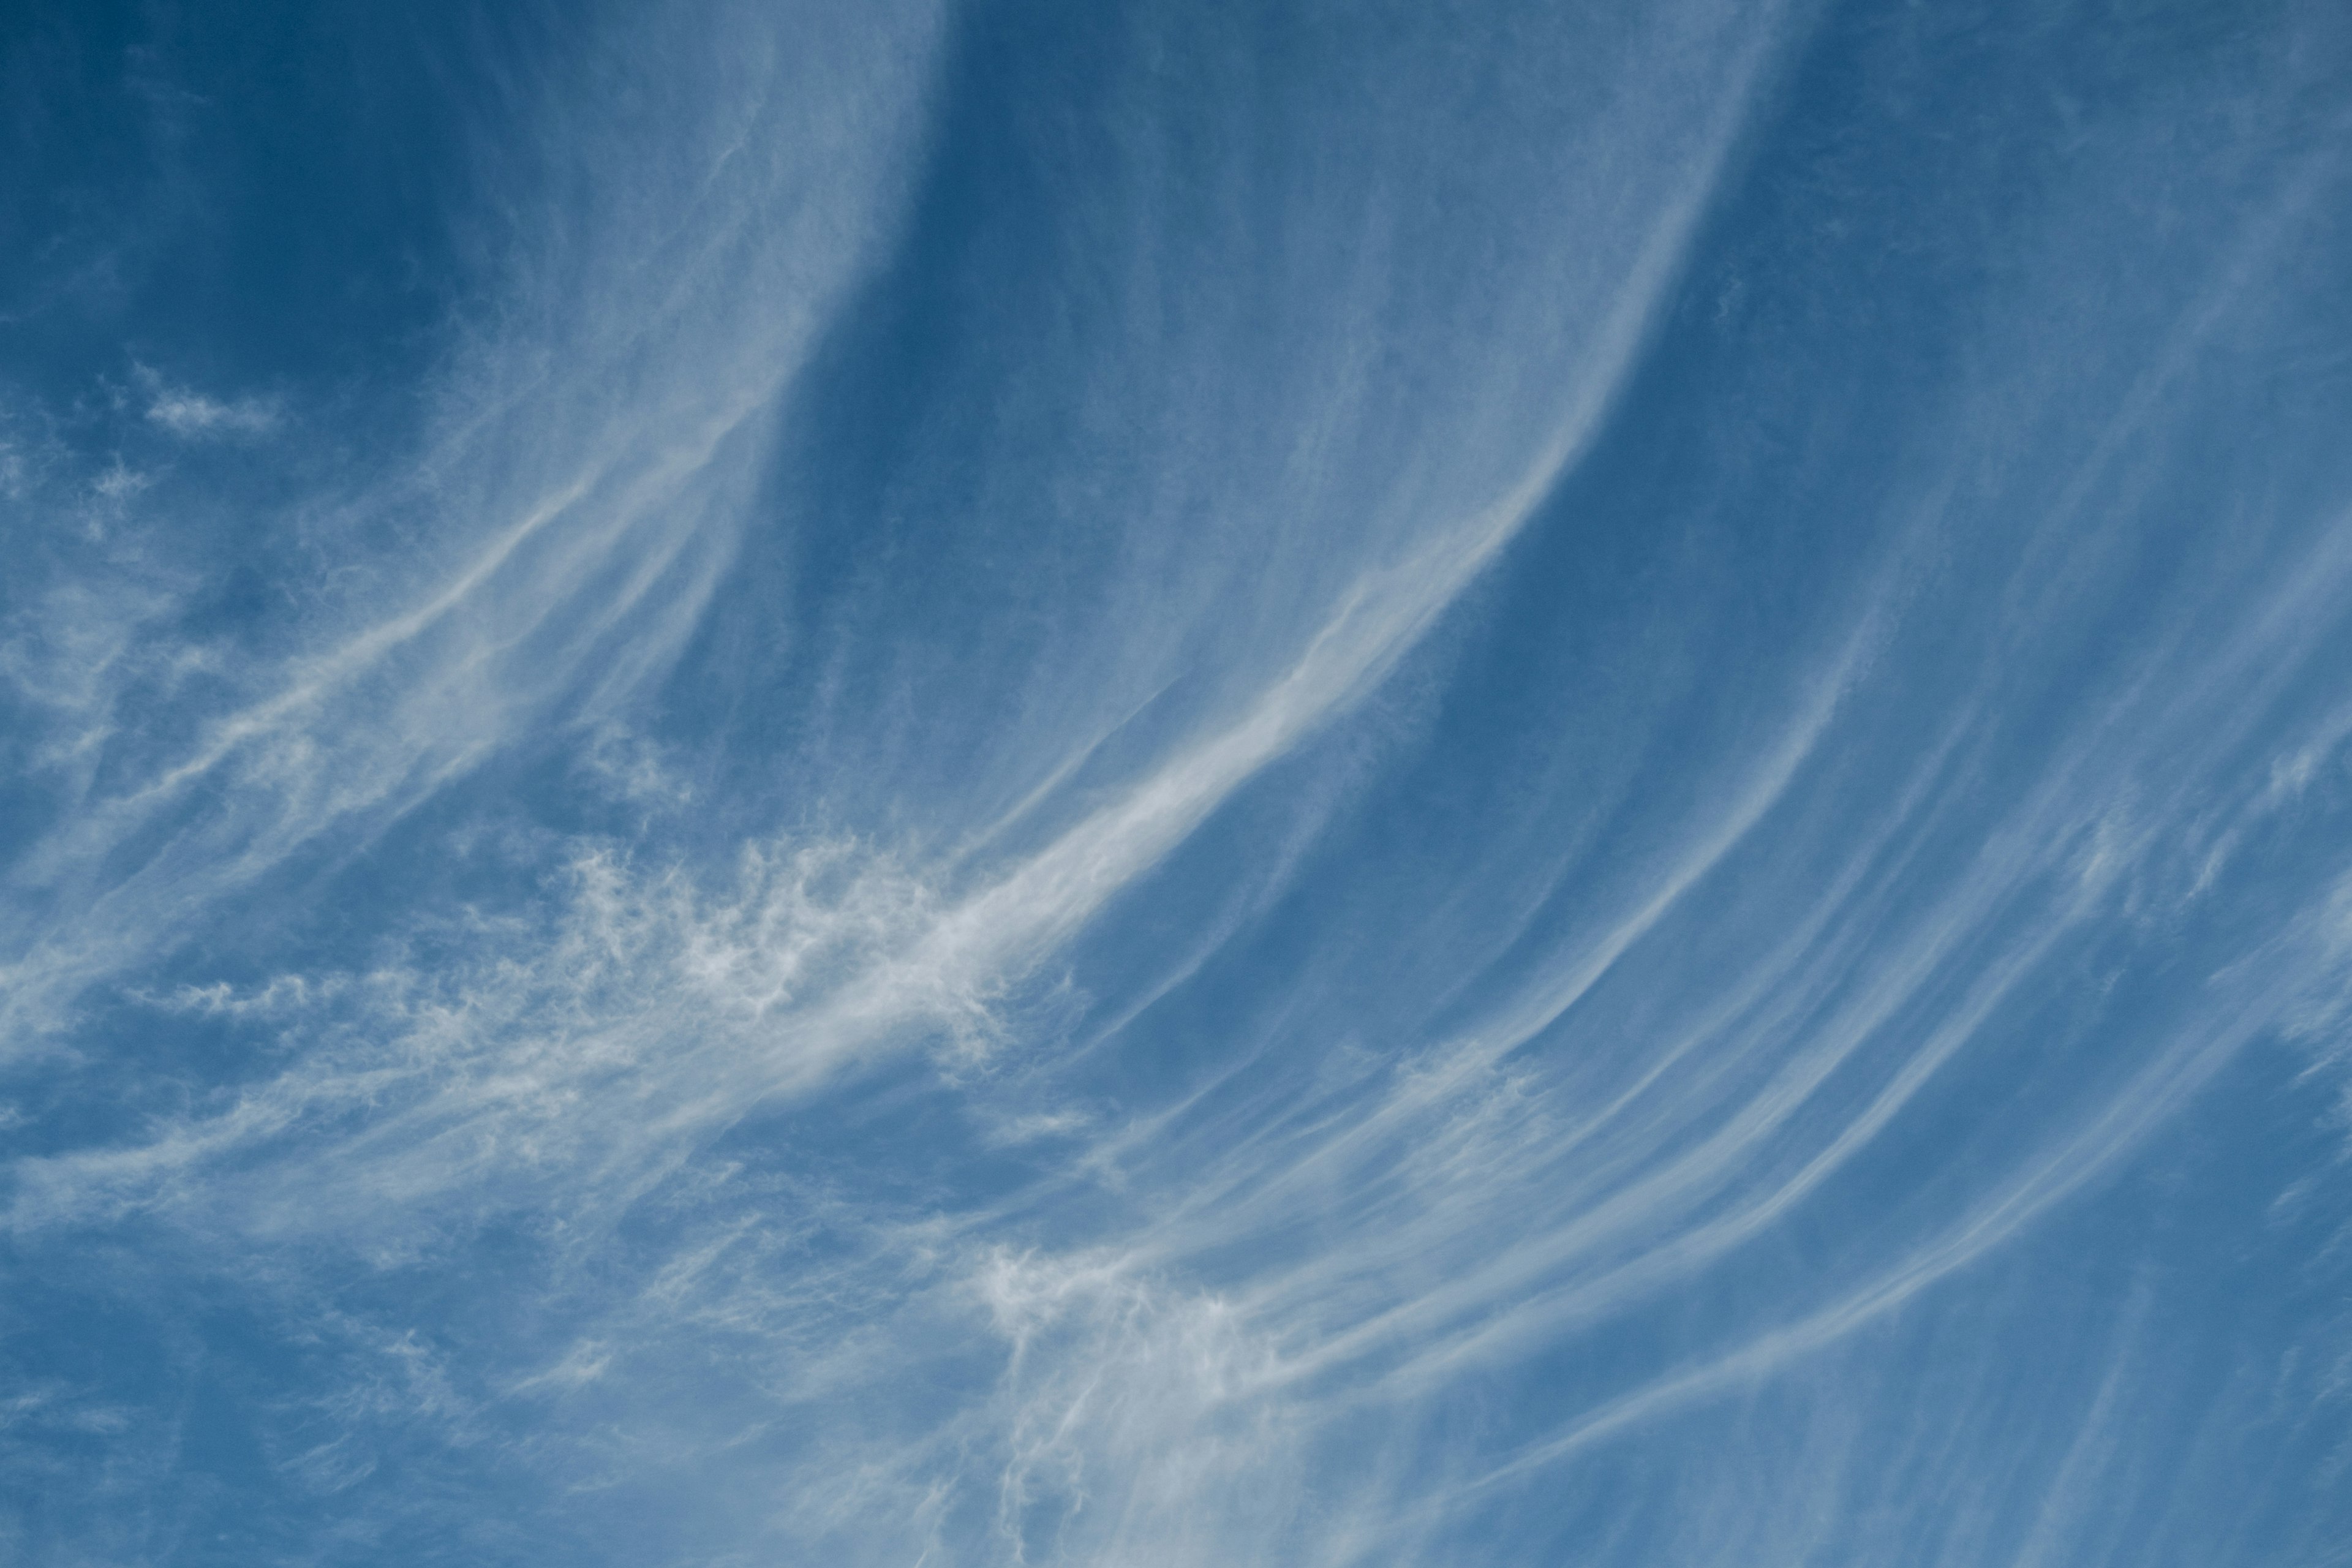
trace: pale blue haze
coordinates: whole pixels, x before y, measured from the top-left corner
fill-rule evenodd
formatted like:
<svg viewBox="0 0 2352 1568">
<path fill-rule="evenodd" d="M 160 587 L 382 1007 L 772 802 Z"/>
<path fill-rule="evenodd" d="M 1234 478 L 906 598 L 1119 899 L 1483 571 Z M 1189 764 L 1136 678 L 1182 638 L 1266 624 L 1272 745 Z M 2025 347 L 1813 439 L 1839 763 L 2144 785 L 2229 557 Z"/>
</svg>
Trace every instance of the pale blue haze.
<svg viewBox="0 0 2352 1568">
<path fill-rule="evenodd" d="M 1092 4 L 205 5 L 33 0 L 0 20 L 0 1564 L 83 1565 L 1884 1565 L 1937 1568 L 2318 1568 L 2352 1556 L 2352 11 L 2329 0 L 1970 4 Z"/>
</svg>

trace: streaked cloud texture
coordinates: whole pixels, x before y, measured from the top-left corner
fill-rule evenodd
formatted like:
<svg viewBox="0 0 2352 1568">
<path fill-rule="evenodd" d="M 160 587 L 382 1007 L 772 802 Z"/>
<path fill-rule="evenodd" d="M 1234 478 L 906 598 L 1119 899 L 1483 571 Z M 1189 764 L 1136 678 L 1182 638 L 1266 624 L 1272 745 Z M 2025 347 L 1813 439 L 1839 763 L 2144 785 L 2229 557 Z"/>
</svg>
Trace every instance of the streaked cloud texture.
<svg viewBox="0 0 2352 1568">
<path fill-rule="evenodd" d="M 5 21 L 9 184 L 0 226 L 0 1560 L 30 1564 L 2311 1564 L 2352 1563 L 2352 14 L 2330 5 L 752 5 L 36 8 Z"/>
</svg>

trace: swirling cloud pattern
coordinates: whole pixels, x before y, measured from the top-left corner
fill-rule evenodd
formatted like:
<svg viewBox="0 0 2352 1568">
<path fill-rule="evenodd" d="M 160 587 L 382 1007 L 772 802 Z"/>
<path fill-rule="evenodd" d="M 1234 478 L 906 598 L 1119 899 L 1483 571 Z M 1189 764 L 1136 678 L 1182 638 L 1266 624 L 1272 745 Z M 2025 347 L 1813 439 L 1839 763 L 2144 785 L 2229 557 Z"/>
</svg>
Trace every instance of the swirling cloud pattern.
<svg viewBox="0 0 2352 1568">
<path fill-rule="evenodd" d="M 603 8 L 38 6 L 5 26 L 14 184 L 0 285 L 0 1556 L 29 1563 L 2309 1564 L 2352 1562 L 2352 18 L 2329 6 L 1090 5 L 669 3 Z"/>
</svg>

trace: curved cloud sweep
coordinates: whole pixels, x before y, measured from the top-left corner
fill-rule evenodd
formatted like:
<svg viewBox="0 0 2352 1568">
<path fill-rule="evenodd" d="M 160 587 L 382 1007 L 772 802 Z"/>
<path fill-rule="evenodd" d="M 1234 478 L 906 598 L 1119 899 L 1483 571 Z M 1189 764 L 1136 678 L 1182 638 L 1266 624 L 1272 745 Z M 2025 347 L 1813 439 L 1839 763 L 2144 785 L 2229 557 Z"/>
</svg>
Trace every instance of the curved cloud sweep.
<svg viewBox="0 0 2352 1568">
<path fill-rule="evenodd" d="M 0 952 L 8 1393 L 0 1397 L 0 1542 L 26 1562 L 1659 1563 L 2325 1563 L 2345 1532 L 2352 1323 L 2340 1310 L 2352 513 L 2342 428 L 2347 29 L 2284 6 L 2218 32 L 2197 19 L 1814 8 L 762 7 L 714 3 L 527 20 L 321 14 L 301 69 L 257 65 L 231 21 L 130 38 L 58 16 L 25 95 L 27 159 L 74 219 L 15 281 L 22 367 L 6 388 L 8 829 Z M 279 219 L 231 199 L 265 166 L 314 217 L 295 258 L 233 245 L 173 285 L 139 281 L 197 232 L 184 184 L 264 237 Z M 91 168 L 38 139 L 108 91 L 147 129 Z M 430 195 L 387 215 L 377 185 L 414 151 Z M 361 309 L 393 237 L 407 317 Z"/>
</svg>

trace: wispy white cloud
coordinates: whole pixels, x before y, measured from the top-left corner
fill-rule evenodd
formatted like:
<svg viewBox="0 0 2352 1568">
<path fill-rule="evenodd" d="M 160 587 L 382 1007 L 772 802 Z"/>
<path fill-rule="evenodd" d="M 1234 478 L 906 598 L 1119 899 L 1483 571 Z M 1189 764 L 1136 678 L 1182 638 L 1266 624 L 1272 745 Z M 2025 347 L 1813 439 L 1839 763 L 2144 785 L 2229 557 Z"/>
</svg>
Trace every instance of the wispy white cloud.
<svg viewBox="0 0 2352 1568">
<path fill-rule="evenodd" d="M 424 447 L 285 525 L 347 542 L 333 595 L 312 606 L 290 658 L 242 665 L 198 716 L 193 741 L 81 797 L 68 825 L 17 860 L 15 882 L 47 901 L 42 920 L 8 935 L 13 989 L 0 1052 L 22 1052 L 64 1026 L 75 993 L 170 944 L 202 911 L 338 827 L 363 834 L 480 764 L 541 714 L 598 728 L 616 703 L 667 669 L 727 561 L 765 458 L 756 433 L 800 369 L 826 318 L 898 221 L 886 170 L 918 130 L 934 16 L 916 6 L 838 46 L 855 67 L 811 52 L 783 58 L 757 18 L 727 13 L 722 32 L 741 46 L 677 64 L 708 77 L 697 115 L 646 155 L 601 162 L 587 226 L 618 243 L 565 261 L 561 230 L 516 258 L 509 316 L 449 351 Z M 268 406 L 187 393 L 142 367 L 153 418 L 180 434 L 257 433 Z M 848 101 L 799 93 L 794 80 L 836 68 L 869 87 Z M 766 123 L 770 149 L 754 159 L 729 154 L 746 121 Z M 396 556 L 374 556 L 354 542 L 390 527 L 415 542 Z M 533 269 L 562 263 L 584 273 L 560 301 Z M 118 465 L 99 488 L 120 503 L 143 481 Z M 575 145 L 559 155 L 600 161 L 596 149 Z"/>
<path fill-rule="evenodd" d="M 254 438 L 275 434 L 286 418 L 282 405 L 274 398 L 250 395 L 224 400 L 166 381 L 159 372 L 142 363 L 136 363 L 132 374 L 146 402 L 144 416 L 149 422 L 183 439 Z"/>
<path fill-rule="evenodd" d="M 1362 288 L 1330 401 L 1302 412 L 1279 499 L 1170 545 L 1180 504 L 1140 497 L 1101 598 L 1055 622 L 1034 667 L 956 689 L 1010 715 L 976 755 L 929 731 L 908 682 L 877 682 L 878 718 L 816 706 L 824 763 L 914 816 L 930 802 L 875 756 L 948 776 L 932 819 L 899 834 L 849 829 L 793 757 L 754 810 L 662 741 L 649 699 L 727 598 L 744 540 L 805 500 L 775 433 L 821 344 L 889 250 L 936 79 L 940 16 L 909 9 L 868 38 L 725 10 L 711 46 L 651 63 L 685 81 L 657 137 L 561 121 L 547 134 L 587 191 L 505 280 L 511 310 L 453 350 L 412 472 L 363 478 L 295 530 L 341 577 L 259 656 L 192 643 L 152 653 L 184 586 L 32 596 L 0 645 L 16 700 L 62 716 L 43 756 L 69 805 L 11 864 L 5 1048 L 115 1049 L 72 1010 L 96 994 L 114 1031 L 203 1030 L 223 1063 L 7 1164 L 5 1226 L 28 1253 L 112 1230 L 230 1292 L 325 1371 L 276 1411 L 271 1466 L 350 1513 L 425 1506 L 383 1477 L 423 1450 L 567 1501 L 690 1517 L 717 1562 L 778 1551 L 842 1562 L 1394 1563 L 1476 1558 L 1447 1531 L 1513 1497 L 1851 1354 L 2084 1194 L 2269 1030 L 2335 1058 L 2349 923 L 2340 874 L 2248 883 L 2279 823 L 2326 805 L 2347 721 L 2295 697 L 2340 647 L 2352 556 L 2340 523 L 2292 518 L 2246 567 L 2214 548 L 2092 679 L 2055 695 L 2033 673 L 2139 550 L 2129 509 L 2100 510 L 2284 243 L 2268 228 L 2230 262 L 2088 446 L 2015 478 L 1979 472 L 2058 416 L 1995 373 L 1953 395 L 1973 448 L 1809 603 L 1800 652 L 1733 671 L 1737 637 L 1701 641 L 1728 721 L 1643 719 L 1594 740 L 1575 700 L 1540 709 L 1564 739 L 1650 754 L 1607 827 L 1360 891 L 1314 863 L 1395 696 L 1448 651 L 1435 647 L 1626 409 L 1751 110 L 1789 44 L 1775 18 L 1688 18 L 1641 34 L 1588 149 L 1521 193 L 1569 215 L 1489 268 L 1526 341 L 1478 340 L 1492 376 L 1429 416 L 1440 455 L 1358 481 L 1330 454 L 1374 445 L 1379 301 L 1410 269 Z M 552 752 L 586 821 L 516 829 L 521 893 L 345 912 L 369 946 L 193 975 L 170 961 L 194 934 L 283 892 L 307 853 L 357 856 L 501 757 Z M 1703 1498 L 1674 1540 L 1830 1555 L 1817 1490 L 1747 1510 Z M 291 427 L 282 408 L 176 389 L 142 366 L 146 418 L 177 437 L 257 437 Z M 2112 1367 L 2021 1552 L 2063 1551 L 2121 1397 Z M 163 740 L 127 747 L 142 703 L 205 679 L 207 699 Z M 1307 805 L 1237 853 L 1214 836 L 1286 780 Z M 1273 416 L 1202 395 L 1202 420 L 1131 463 L 1197 462 L 1196 432 Z M 2009 482 L 2035 503 L 1981 542 L 1958 497 Z M 1891 1159 L 1933 1117 L 1966 1126 L 1947 1170 Z M 2194 975 L 2140 962 L 2141 947 L 2211 918 Z M 1402 1002 L 1387 972 L 1435 952 L 1471 972 Z M 1974 1075 L 2040 1078 L 2029 1104 L 1994 1118 Z M 1864 1447 L 1828 1396 L 1806 1459 Z M 1613 678 L 1637 688 L 1676 654 L 1639 648 Z M 1142 978 L 1096 997 L 1100 946 Z M 2095 1028 L 2129 1037 L 2114 1060 L 2074 1050 Z M 1240 349 L 1206 330 L 1168 362 Z M 415 564 L 363 547 L 401 529 Z"/>
</svg>

